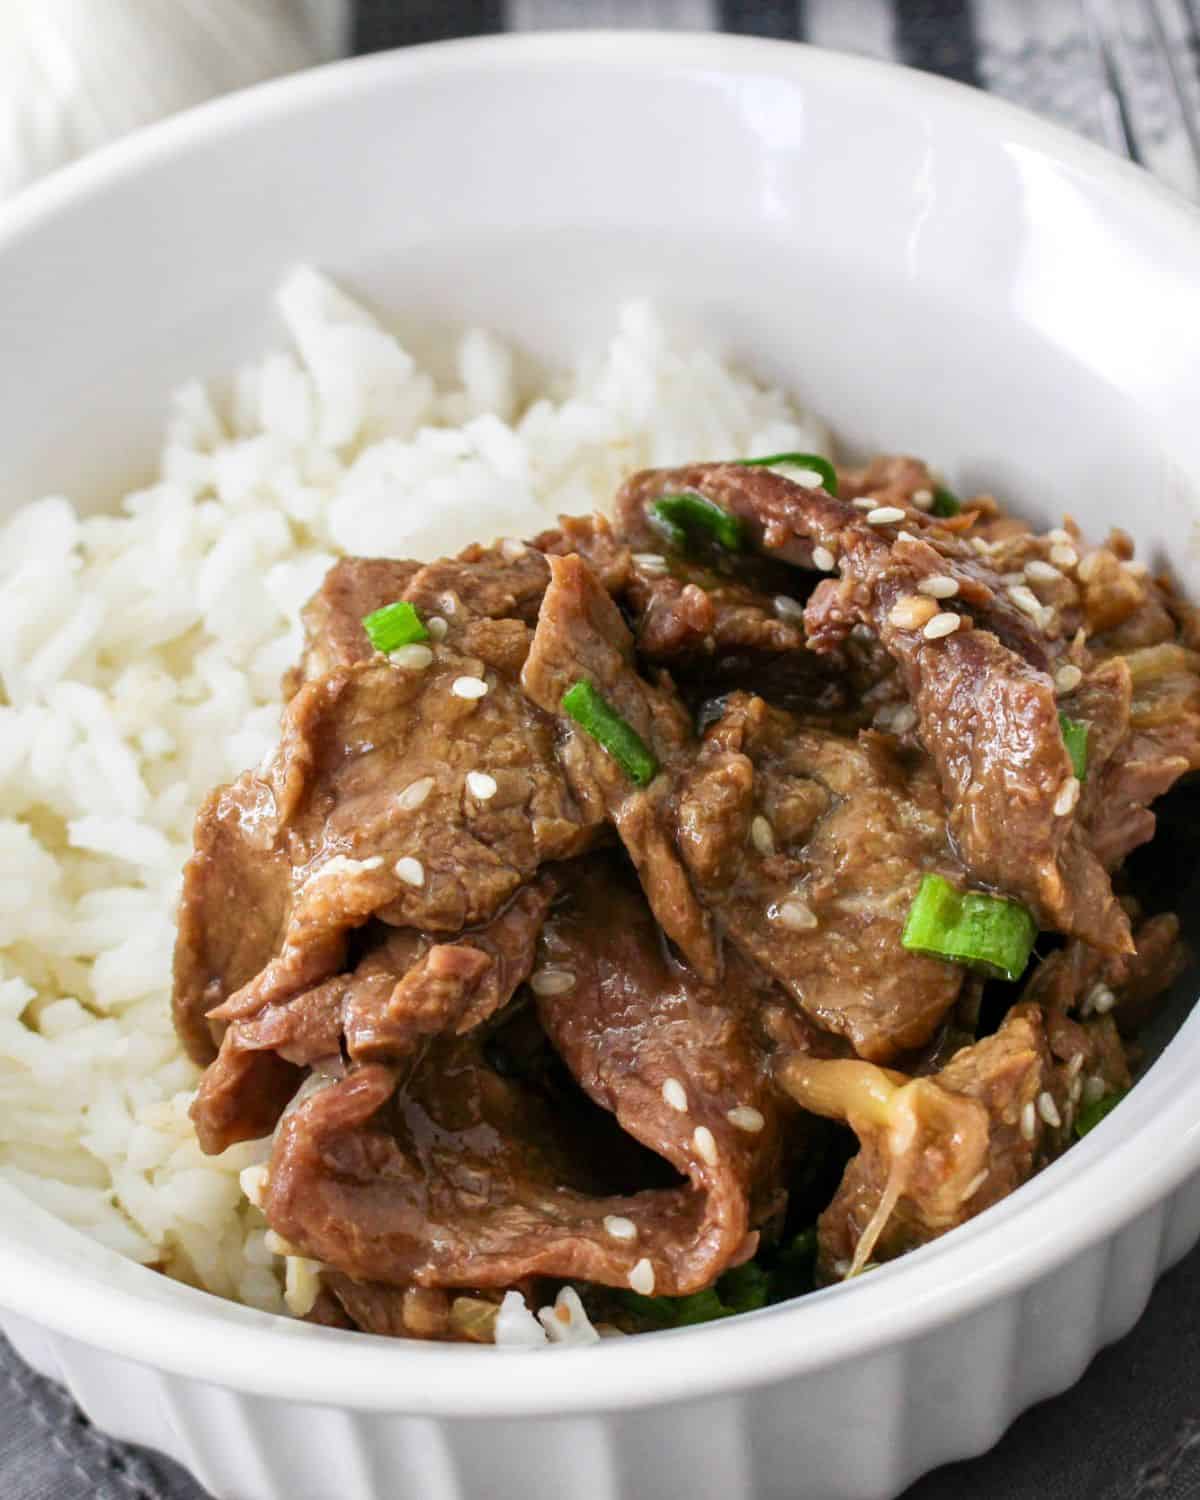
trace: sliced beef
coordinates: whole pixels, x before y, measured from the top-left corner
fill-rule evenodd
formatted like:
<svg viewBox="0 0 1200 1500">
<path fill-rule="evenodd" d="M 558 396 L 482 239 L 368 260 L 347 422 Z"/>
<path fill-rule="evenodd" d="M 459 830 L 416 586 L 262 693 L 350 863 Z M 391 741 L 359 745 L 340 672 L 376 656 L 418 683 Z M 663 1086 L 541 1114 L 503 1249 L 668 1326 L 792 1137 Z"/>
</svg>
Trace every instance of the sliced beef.
<svg viewBox="0 0 1200 1500">
<path fill-rule="evenodd" d="M 415 605 L 424 620 L 432 617 L 444 622 L 443 638 L 468 655 L 478 656 L 496 671 L 519 672 L 530 638 L 529 630 L 550 575 L 544 558 L 536 548 L 512 540 L 489 547 L 470 545 L 456 558 L 427 563 L 344 557 L 329 570 L 320 589 L 303 611 L 306 639 L 300 671 L 290 676 L 286 688 L 289 697 L 303 681 L 315 680 L 337 669 L 370 660 L 376 654 L 361 623 L 366 616 L 401 599 Z"/>
<path fill-rule="evenodd" d="M 791 1057 L 779 1069 L 780 1082 L 805 1109 L 849 1123 L 859 1137 L 861 1150 L 848 1166 L 836 1196 L 819 1220 L 819 1266 L 824 1280 L 840 1279 L 874 1261 L 889 1259 L 943 1234 L 1008 1194 L 1069 1142 L 1063 1121 L 1069 1099 L 1065 1075 L 1054 1063 L 1038 1007 L 1027 1004 L 1014 1007 L 997 1033 L 959 1051 L 938 1074 L 913 1080 L 866 1063 Z"/>
<path fill-rule="evenodd" d="M 553 724 L 513 684 L 442 643 L 426 670 L 408 670 L 375 658 L 304 685 L 286 709 L 281 746 L 268 771 L 243 779 L 202 812 L 177 943 L 175 1008 L 189 1035 L 197 1028 L 188 1018 L 221 1005 L 221 1020 L 240 1019 L 306 990 L 343 967 L 346 934 L 376 916 L 393 925 L 449 934 L 490 919 L 542 863 L 576 855 L 593 840 L 600 814 L 583 811 L 564 782 L 555 757 Z M 487 689 L 483 697 L 463 697 L 455 690 L 478 683 Z M 230 973 L 219 962 L 231 953 L 238 963 Z"/>
<path fill-rule="evenodd" d="M 817 1024 L 848 1039 L 863 1057 L 882 1061 L 927 1042 L 960 993 L 962 968 L 909 952 L 900 945 L 903 926 L 923 874 L 934 870 L 962 879 L 948 846 L 943 808 L 933 768 L 921 753 L 902 757 L 892 740 L 870 732 L 852 740 L 804 727 L 759 699 L 736 693 L 727 700 L 722 718 L 712 725 L 679 797 L 679 848 L 696 887 L 741 953 L 778 981 Z"/>
<path fill-rule="evenodd" d="M 689 1179 L 684 1185 L 596 1195 L 605 1163 L 589 1163 L 586 1143 L 570 1140 L 539 1090 L 489 1067 L 475 1037 L 437 1041 L 402 1089 L 382 1065 L 365 1064 L 285 1117 L 277 1135 L 263 1206 L 273 1227 L 302 1250 L 358 1279 L 398 1285 L 502 1287 L 530 1275 L 576 1277 L 625 1288 L 643 1259 L 653 1268 L 655 1290 L 672 1296 L 707 1286 L 743 1250 L 755 1204 L 759 1213 L 778 1196 L 773 1173 L 779 1150 L 777 1115 L 750 1032 L 754 993 L 745 979 L 732 973 L 720 992 L 707 989 L 665 953 L 639 896 L 610 881 L 602 867 L 581 866 L 567 904 L 547 925 L 542 973 L 572 976 L 570 990 L 540 983 L 539 1008 L 552 1037 L 590 1095 Z M 728 1117 L 741 1106 L 740 1127 Z"/>
<path fill-rule="evenodd" d="M 1105 872 L 1075 824 L 1071 764 L 1059 732 L 1046 623 L 1022 607 L 986 562 L 946 528 L 915 509 L 905 511 L 902 522 L 870 523 L 864 510 L 768 471 L 726 464 L 638 474 L 624 488 L 619 504 L 625 527 L 636 534 L 649 501 L 668 490 L 691 489 L 740 518 L 757 547 L 811 569 L 816 547 L 828 552 L 841 576 L 818 585 L 805 611 L 809 644 L 816 650 L 838 648 L 858 624 L 869 627 L 896 661 L 918 720 L 918 732 L 939 773 L 954 837 L 975 882 L 998 887 L 1028 902 L 1043 925 L 1071 932 L 1108 951 L 1128 950 L 1128 927 Z M 923 632 L 935 608 L 960 617 L 953 633 L 930 640 Z M 937 605 L 920 588 L 934 577 L 952 582 L 955 592 Z"/>
<path fill-rule="evenodd" d="M 285 853 L 276 845 L 274 806 L 269 788 L 255 776 L 249 774 L 211 795 L 201 807 L 195 822 L 194 852 L 184 869 L 174 962 L 173 1013 L 175 1028 L 192 1060 L 205 1066 L 216 1054 L 221 1028 L 210 1023 L 206 1015 L 230 993 L 253 979 L 277 953 L 286 924 L 291 895 L 291 871 Z"/>
<path fill-rule="evenodd" d="M 203 1150 L 215 1154 L 236 1142 L 270 1134 L 300 1082 L 302 1068 L 348 1059 L 399 1064 L 415 1056 L 430 1039 L 443 1033 L 462 1035 L 493 1017 L 531 973 L 540 928 L 554 891 L 553 882 L 544 878 L 521 890 L 503 912 L 486 925 L 443 944 L 410 929 L 381 929 L 378 939 L 353 969 L 228 1024 L 216 1061 L 207 1069 L 190 1112 Z"/>
<path fill-rule="evenodd" d="M 306 681 L 315 680 L 338 668 L 369 660 L 375 654 L 361 622 L 367 615 L 403 598 L 408 585 L 421 566 L 414 561 L 367 558 L 342 558 L 330 568 L 320 588 L 301 612 L 305 630 L 305 646 L 299 670 L 290 676 L 284 690 L 288 698 Z"/>
<path fill-rule="evenodd" d="M 710 917 L 697 899 L 676 852 L 671 834 L 675 770 L 692 742 L 688 714 L 665 678 L 653 685 L 640 676 L 634 667 L 632 638 L 615 604 L 579 555 L 550 558 L 552 581 L 543 598 L 533 644 L 520 681 L 529 698 L 559 722 L 559 758 L 572 792 L 588 816 L 608 816 L 633 860 L 652 908 L 664 930 L 702 976 L 713 980 L 719 972 L 719 957 Z M 582 679 L 588 679 L 654 752 L 662 771 L 646 788 L 639 788 L 620 765 L 561 709 L 566 690 Z"/>
</svg>

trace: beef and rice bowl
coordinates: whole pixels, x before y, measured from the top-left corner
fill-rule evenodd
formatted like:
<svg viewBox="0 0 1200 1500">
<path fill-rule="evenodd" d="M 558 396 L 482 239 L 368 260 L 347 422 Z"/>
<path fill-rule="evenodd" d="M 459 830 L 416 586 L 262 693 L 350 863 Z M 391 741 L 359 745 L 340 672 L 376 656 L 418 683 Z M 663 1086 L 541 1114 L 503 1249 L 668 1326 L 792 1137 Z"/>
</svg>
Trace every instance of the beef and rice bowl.
<svg viewBox="0 0 1200 1500">
<path fill-rule="evenodd" d="M 406 1337 L 509 1343 L 585 1340 L 724 1317 L 861 1274 L 958 1226 L 1011 1192 L 1088 1130 L 1129 1089 L 1137 1035 L 1184 961 L 1176 916 L 1141 906 L 1123 866 L 1155 833 L 1154 801 L 1200 763 L 1200 637 L 1193 614 L 1117 532 L 1093 546 L 1073 523 L 1040 535 L 985 496 L 961 502 L 909 457 L 838 469 L 814 454 L 790 454 L 634 474 L 609 519 L 591 514 L 429 564 L 387 557 L 343 557 L 306 608 L 304 653 L 286 677 L 279 744 L 260 766 L 213 793 L 199 814 L 179 912 L 173 1008 L 176 1028 L 204 1075 L 190 1113 L 205 1153 L 271 1136 L 270 1158 L 242 1175 L 292 1276 L 297 1309 L 320 1323 Z"/>
</svg>

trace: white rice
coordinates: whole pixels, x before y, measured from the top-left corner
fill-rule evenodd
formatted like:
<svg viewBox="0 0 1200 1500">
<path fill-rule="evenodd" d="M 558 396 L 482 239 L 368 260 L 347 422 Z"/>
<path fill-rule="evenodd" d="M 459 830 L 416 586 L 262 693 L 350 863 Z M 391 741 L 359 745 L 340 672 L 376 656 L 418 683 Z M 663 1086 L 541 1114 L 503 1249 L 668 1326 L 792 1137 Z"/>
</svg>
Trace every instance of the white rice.
<svg viewBox="0 0 1200 1500">
<path fill-rule="evenodd" d="M 457 383 L 443 390 L 372 316 L 314 270 L 298 269 L 281 287 L 277 301 L 292 347 L 238 371 L 227 402 L 196 382 L 174 394 L 156 482 L 103 515 L 81 517 L 67 498 L 51 495 L 22 508 L 0 530 L 0 1172 L 39 1204 L 117 1251 L 225 1296 L 284 1312 L 286 1272 L 238 1178 L 268 1154 L 265 1141 L 207 1158 L 198 1151 L 186 1114 L 198 1077 L 173 1036 L 169 1000 L 174 911 L 195 808 L 210 789 L 262 759 L 277 735 L 280 678 L 300 647 L 299 610 L 340 553 L 437 557 L 478 538 L 531 535 L 565 514 L 605 507 L 622 478 L 636 467 L 783 450 L 828 451 L 828 433 L 778 391 L 763 390 L 706 350 L 673 342 L 649 305 L 628 305 L 605 352 L 537 393 L 518 390 L 513 352 L 491 333 L 472 329 L 457 342 Z M 297 1310 L 312 1290 L 306 1266 L 292 1268 L 286 1301 Z M 518 1341 L 545 1340 L 543 1328 L 510 1308 Z"/>
</svg>

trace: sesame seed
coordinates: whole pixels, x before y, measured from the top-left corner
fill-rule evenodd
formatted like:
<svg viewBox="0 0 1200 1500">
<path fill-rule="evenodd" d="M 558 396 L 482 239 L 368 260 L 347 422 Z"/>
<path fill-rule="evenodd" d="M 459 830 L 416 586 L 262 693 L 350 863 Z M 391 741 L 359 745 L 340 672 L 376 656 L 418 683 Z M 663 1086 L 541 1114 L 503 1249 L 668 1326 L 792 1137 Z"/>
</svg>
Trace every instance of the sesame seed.
<svg viewBox="0 0 1200 1500">
<path fill-rule="evenodd" d="M 1036 595 L 1027 587 L 1023 585 L 1018 585 L 1007 589 L 1008 596 L 1018 609 L 1030 616 L 1036 618 L 1040 615 L 1042 606 Z"/>
<path fill-rule="evenodd" d="M 1083 1082 L 1081 1078 L 1076 1077 L 1070 1080 L 1068 1096 L 1071 1106 L 1078 1104 L 1082 1092 Z M 1082 1061 L 1081 1054 L 1079 1059 Z"/>
<path fill-rule="evenodd" d="M 813 549 L 812 557 L 814 565 L 817 569 L 827 572 L 833 571 L 836 565 L 835 557 L 829 549 L 823 546 L 818 546 Z"/>
<path fill-rule="evenodd" d="M 1028 561 L 1025 566 L 1026 575 L 1034 581 L 1053 582 L 1060 580 L 1063 576 L 1058 569 L 1045 561 L 1036 558 Z"/>
<path fill-rule="evenodd" d="M 802 621 L 804 616 L 804 608 L 799 602 L 787 596 L 779 595 L 774 598 L 773 603 L 776 614 L 781 618 L 787 620 Z"/>
<path fill-rule="evenodd" d="M 632 558 L 633 562 L 644 571 L 654 573 L 665 573 L 668 567 L 665 557 L 658 553 L 649 552 L 645 553 L 633 553 Z"/>
<path fill-rule="evenodd" d="M 1053 806 L 1053 812 L 1055 816 L 1065 816 L 1070 814 L 1078 803 L 1080 792 L 1080 783 L 1077 777 L 1071 776 L 1064 781 L 1055 799 Z"/>
<path fill-rule="evenodd" d="M 440 598 L 439 605 L 443 613 L 447 615 L 453 615 L 457 612 L 458 601 L 456 595 L 451 592 L 445 592 Z"/>
<path fill-rule="evenodd" d="M 877 508 L 875 499 L 870 496 L 864 496 L 855 499 L 851 502 L 856 509 L 871 511 Z"/>
<path fill-rule="evenodd" d="M 1050 548 L 1049 555 L 1050 561 L 1061 569 L 1067 569 L 1076 566 L 1078 559 L 1078 554 L 1072 546 L 1064 543 L 1057 543 Z"/>
<path fill-rule="evenodd" d="M 919 629 L 926 625 L 938 612 L 937 606 L 933 599 L 915 594 L 902 596 L 892 607 L 888 614 L 889 623 L 900 629 Z"/>
<path fill-rule="evenodd" d="M 761 855 L 768 856 L 775 853 L 775 844 L 772 826 L 766 816 L 758 815 L 752 819 L 750 827 L 750 836 L 753 846 Z"/>
<path fill-rule="evenodd" d="M 981 556 L 990 554 L 990 545 L 985 538 L 978 537 L 974 537 L 970 539 L 973 550 Z"/>
<path fill-rule="evenodd" d="M 923 632 L 924 637 L 931 640 L 946 637 L 958 630 L 962 622 L 962 618 L 959 614 L 952 612 L 942 612 L 934 615 L 925 626 Z"/>
<path fill-rule="evenodd" d="M 905 514 L 903 509 L 893 506 L 883 506 L 872 509 L 866 516 L 869 525 L 884 525 L 893 524 L 904 520 Z"/>
<path fill-rule="evenodd" d="M 414 857 L 407 856 L 398 860 L 393 869 L 398 879 L 411 887 L 418 888 L 424 884 L 425 878 L 425 872 L 422 863 Z"/>
<path fill-rule="evenodd" d="M 960 1201 L 965 1202 L 972 1198 L 987 1179 L 989 1170 L 985 1167 L 976 1174 L 965 1187 Z"/>
<path fill-rule="evenodd" d="M 821 486 L 823 482 L 822 477 L 819 472 L 807 467 L 788 464 L 780 464 L 770 466 L 770 472 L 777 474 L 805 488 L 816 488 Z"/>
<path fill-rule="evenodd" d="M 1069 1080 L 1074 1080 L 1080 1072 L 1084 1061 L 1084 1055 L 1082 1051 L 1077 1051 L 1072 1056 L 1066 1066 L 1066 1075 Z"/>
<path fill-rule="evenodd" d="M 1069 544 L 1072 540 L 1071 534 L 1062 528 L 1056 528 L 1051 530 L 1046 534 L 1049 541 L 1059 544 Z"/>
<path fill-rule="evenodd" d="M 408 785 L 397 797 L 397 804 L 403 810 L 408 811 L 415 810 L 424 804 L 435 784 L 433 776 L 425 776 Z"/>
<path fill-rule="evenodd" d="M 1039 1095 L 1037 1101 L 1038 1112 L 1044 1122 L 1049 1126 L 1056 1129 L 1061 1127 L 1062 1120 L 1055 1102 L 1049 1091 L 1043 1090 Z"/>
<path fill-rule="evenodd" d="M 498 787 L 496 780 L 488 773 L 476 770 L 468 772 L 465 779 L 469 791 L 477 800 L 484 801 L 488 800 L 496 794 Z"/>
<path fill-rule="evenodd" d="M 487 683 L 479 678 L 464 675 L 456 678 L 451 687 L 452 694 L 460 698 L 468 700 L 477 700 L 486 695 L 489 689 Z"/>
<path fill-rule="evenodd" d="M 913 492 L 910 497 L 911 502 L 915 508 L 924 512 L 930 511 L 933 501 L 933 491 L 927 488 L 922 488 Z"/>
<path fill-rule="evenodd" d="M 771 915 L 784 927 L 794 931 L 806 931 L 815 929 L 819 924 L 816 916 L 804 901 L 793 898 L 784 901 Z"/>
<path fill-rule="evenodd" d="M 1025 1141 L 1033 1141 L 1036 1129 L 1036 1113 L 1033 1101 L 1029 1101 L 1023 1107 L 1020 1118 L 1020 1134 Z"/>
<path fill-rule="evenodd" d="M 606 1215 L 603 1220 L 604 1229 L 609 1236 L 620 1241 L 634 1241 L 638 1235 L 638 1228 L 631 1219 L 618 1215 Z"/>
<path fill-rule="evenodd" d="M 921 539 L 906 529 L 902 528 L 897 534 L 897 540 L 911 542 L 916 542 Z"/>
<path fill-rule="evenodd" d="M 1092 1075 L 1085 1081 L 1083 1091 L 1086 1102 L 1093 1103 L 1103 1097 L 1106 1092 L 1106 1086 L 1104 1080 L 1099 1075 Z"/>
<path fill-rule="evenodd" d="M 523 542 L 514 538 L 505 538 L 501 543 L 500 549 L 505 559 L 509 561 L 514 561 L 525 555 L 527 548 Z"/>
<path fill-rule="evenodd" d="M 1078 687 L 1083 675 L 1081 669 L 1076 665 L 1069 663 L 1058 668 L 1054 675 L 1054 679 L 1056 690 L 1059 694 L 1068 694 Z"/>
<path fill-rule="evenodd" d="M 738 1105 L 728 1111 L 726 1117 L 735 1128 L 746 1133 L 757 1134 L 765 1128 L 765 1118 L 759 1110 L 751 1106 L 743 1105 Z"/>
<path fill-rule="evenodd" d="M 446 620 L 439 615 L 431 615 L 425 622 L 427 630 L 432 638 L 438 641 L 444 640 L 449 628 Z"/>
<path fill-rule="evenodd" d="M 916 726 L 918 716 L 915 709 L 910 704 L 889 704 L 880 708 L 875 717 L 876 726 L 882 730 L 901 735 L 906 733 Z"/>
<path fill-rule="evenodd" d="M 631 1289 L 640 1295 L 649 1296 L 653 1294 L 655 1285 L 655 1274 L 651 1262 L 646 1258 L 642 1258 L 637 1262 L 629 1273 L 628 1279 Z"/>
<path fill-rule="evenodd" d="M 409 670 L 425 670 L 434 660 L 432 650 L 428 645 L 414 643 L 400 647 L 389 654 L 389 659 L 394 665 Z"/>
<path fill-rule="evenodd" d="M 537 995 L 544 997 L 554 996 L 566 993 L 573 989 L 576 983 L 576 976 L 573 971 L 562 969 L 544 968 L 535 972 L 530 979 L 530 986 Z"/>
<path fill-rule="evenodd" d="M 688 1101 L 686 1091 L 682 1083 L 677 1079 L 672 1077 L 665 1080 L 662 1086 L 661 1091 L 664 1102 L 671 1108 L 677 1112 L 684 1113 L 688 1112 Z"/>
<path fill-rule="evenodd" d="M 1000 580 L 1003 584 L 1019 586 L 1025 584 L 1027 580 L 1027 576 L 1023 568 L 1018 570 L 1000 574 Z"/>
<path fill-rule="evenodd" d="M 932 575 L 922 580 L 918 585 L 919 592 L 934 599 L 941 599 L 953 597 L 959 593 L 959 585 L 957 580 L 948 575 Z"/>
<path fill-rule="evenodd" d="M 700 1125 L 693 1131 L 692 1141 L 694 1148 L 699 1156 L 709 1165 L 716 1165 L 719 1157 L 716 1141 L 710 1129 L 706 1126 Z"/>
<path fill-rule="evenodd" d="M 1102 982 L 1097 982 L 1088 991 L 1080 1004 L 1080 1016 L 1086 1018 L 1094 1012 L 1102 1014 L 1112 1009 L 1115 999 L 1109 987 Z"/>
<path fill-rule="evenodd" d="M 1102 552 L 1096 551 L 1085 556 L 1078 566 L 1077 572 L 1080 580 L 1085 583 L 1090 582 L 1102 568 Z"/>
</svg>

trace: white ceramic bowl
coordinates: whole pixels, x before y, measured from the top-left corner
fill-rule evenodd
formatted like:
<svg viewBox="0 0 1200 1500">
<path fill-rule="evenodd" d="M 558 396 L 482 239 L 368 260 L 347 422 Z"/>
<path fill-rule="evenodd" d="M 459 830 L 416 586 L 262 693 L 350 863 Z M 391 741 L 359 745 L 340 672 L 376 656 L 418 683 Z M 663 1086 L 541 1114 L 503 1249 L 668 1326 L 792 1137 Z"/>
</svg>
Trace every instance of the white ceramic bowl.
<svg viewBox="0 0 1200 1500">
<path fill-rule="evenodd" d="M 1200 474 L 1200 221 L 1137 170 L 997 102 L 912 73 L 791 46 L 720 38 L 621 34 L 476 42 L 372 58 L 263 87 L 159 127 L 67 172 L 9 208 L 0 228 L 0 485 L 5 506 L 55 486 L 98 497 L 139 476 L 172 381 L 225 368 L 268 342 L 269 290 L 291 262 L 313 260 L 401 319 L 482 319 L 559 359 L 602 333 L 620 297 L 648 292 L 829 415 L 848 444 L 929 454 L 961 484 L 993 487 L 1044 519 L 1068 506 L 1094 532 L 1120 521 L 1200 595 L 1195 477 Z M 119 1260 L 5 1190 L 0 1193 L 2 1327 L 34 1366 L 63 1380 L 101 1428 L 170 1452 L 224 1500 L 517 1496 L 563 1500 L 671 1497 L 890 1497 L 925 1468 L 987 1448 L 1024 1406 L 1073 1382 L 1099 1347 L 1132 1326 L 1157 1275 L 1200 1234 L 1200 1127 L 1194 1092 L 1200 1054 L 1199 1016 L 1186 1022 L 1127 1102 L 1077 1149 L 983 1218 L 857 1284 L 726 1323 L 544 1355 L 393 1343 L 307 1327 L 227 1305 Z"/>
</svg>

